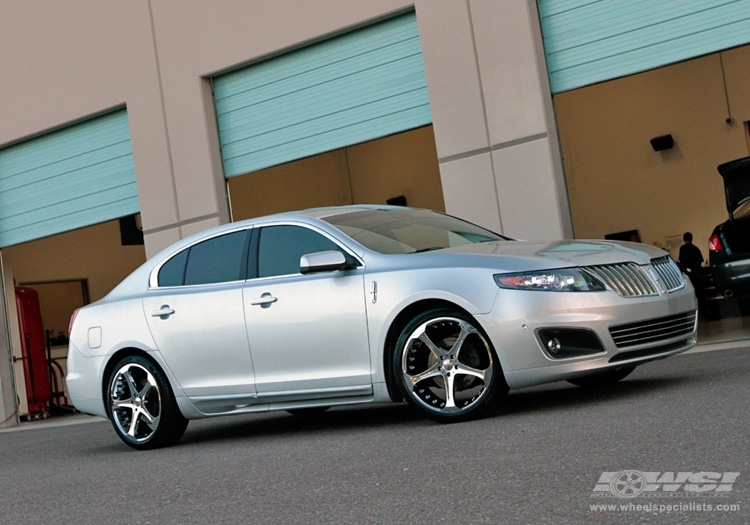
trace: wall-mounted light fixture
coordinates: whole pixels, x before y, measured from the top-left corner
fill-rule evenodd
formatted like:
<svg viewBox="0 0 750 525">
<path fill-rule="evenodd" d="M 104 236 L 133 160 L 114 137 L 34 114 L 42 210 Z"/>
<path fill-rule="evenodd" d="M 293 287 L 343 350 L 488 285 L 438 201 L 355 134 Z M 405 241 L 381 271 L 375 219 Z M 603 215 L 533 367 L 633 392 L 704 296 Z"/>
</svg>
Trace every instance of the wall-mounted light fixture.
<svg viewBox="0 0 750 525">
<path fill-rule="evenodd" d="M 669 134 L 661 136 L 650 139 L 650 143 L 654 151 L 661 151 L 670 149 L 673 147 L 674 143 L 673 137 Z"/>
</svg>

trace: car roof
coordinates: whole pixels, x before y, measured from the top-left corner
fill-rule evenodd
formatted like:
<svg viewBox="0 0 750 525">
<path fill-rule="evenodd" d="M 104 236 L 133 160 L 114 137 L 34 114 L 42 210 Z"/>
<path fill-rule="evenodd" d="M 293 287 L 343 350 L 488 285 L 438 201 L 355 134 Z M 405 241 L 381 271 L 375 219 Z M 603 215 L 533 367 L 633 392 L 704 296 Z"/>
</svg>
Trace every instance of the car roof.
<svg viewBox="0 0 750 525">
<path fill-rule="evenodd" d="M 374 210 L 388 211 L 409 210 L 414 210 L 414 208 L 408 208 L 399 206 L 385 205 L 367 205 L 357 204 L 355 205 L 333 206 L 311 208 L 298 211 L 281 213 L 277 216 L 287 216 L 291 215 L 300 216 L 304 216 L 319 219 L 323 219 L 337 215 L 353 213 L 360 211 L 364 212 Z"/>
<path fill-rule="evenodd" d="M 333 216 L 378 210 L 383 211 L 398 211 L 410 213 L 430 213 L 430 210 L 388 205 L 348 205 L 344 206 L 331 206 L 284 212 L 237 221 L 213 227 L 188 236 L 172 244 L 149 259 L 162 259 L 201 239 L 222 233 L 254 226 L 261 226 L 280 221 L 298 221 L 310 223 L 318 221 L 322 221 Z"/>
</svg>

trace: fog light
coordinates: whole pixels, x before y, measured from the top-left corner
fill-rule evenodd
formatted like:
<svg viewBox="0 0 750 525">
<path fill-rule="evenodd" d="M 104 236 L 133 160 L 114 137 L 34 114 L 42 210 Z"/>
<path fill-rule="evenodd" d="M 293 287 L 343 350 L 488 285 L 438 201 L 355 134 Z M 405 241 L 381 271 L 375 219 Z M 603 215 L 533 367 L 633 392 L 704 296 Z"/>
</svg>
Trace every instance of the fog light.
<svg viewBox="0 0 750 525">
<path fill-rule="evenodd" d="M 587 329 L 571 328 L 545 328 L 537 330 L 537 335 L 548 356 L 554 359 L 568 358 L 594 354 L 604 352 L 604 347 L 596 334 L 592 331 Z"/>
</svg>

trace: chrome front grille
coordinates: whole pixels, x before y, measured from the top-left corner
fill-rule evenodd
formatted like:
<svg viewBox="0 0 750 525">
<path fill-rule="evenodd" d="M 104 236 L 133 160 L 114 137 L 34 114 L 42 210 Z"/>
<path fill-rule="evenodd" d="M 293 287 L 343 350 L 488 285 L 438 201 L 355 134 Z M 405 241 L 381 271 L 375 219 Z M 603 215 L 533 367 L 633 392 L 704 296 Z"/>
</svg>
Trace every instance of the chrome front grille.
<svg viewBox="0 0 750 525">
<path fill-rule="evenodd" d="M 651 263 L 654 269 L 657 273 L 668 291 L 674 291 L 684 286 L 685 282 L 681 271 L 675 262 L 668 255 L 657 259 L 652 259 Z"/>
<path fill-rule="evenodd" d="M 696 315 L 695 311 L 680 314 L 610 327 L 609 331 L 617 347 L 622 348 L 670 340 L 679 337 L 686 337 L 691 335 L 695 327 Z"/>
<path fill-rule="evenodd" d="M 658 295 L 660 291 L 666 293 L 679 289 L 684 286 L 685 282 L 681 272 L 674 261 L 669 256 L 666 256 L 651 260 L 651 267 L 642 267 L 632 262 L 598 266 L 584 267 L 582 269 L 600 281 L 623 297 L 637 297 Z M 657 288 L 657 282 L 662 284 Z"/>
<path fill-rule="evenodd" d="M 582 269 L 603 283 L 609 288 L 615 291 L 620 295 L 626 297 L 658 295 L 658 291 L 655 285 L 642 270 L 637 264 L 630 262 L 616 264 L 586 267 Z"/>
</svg>

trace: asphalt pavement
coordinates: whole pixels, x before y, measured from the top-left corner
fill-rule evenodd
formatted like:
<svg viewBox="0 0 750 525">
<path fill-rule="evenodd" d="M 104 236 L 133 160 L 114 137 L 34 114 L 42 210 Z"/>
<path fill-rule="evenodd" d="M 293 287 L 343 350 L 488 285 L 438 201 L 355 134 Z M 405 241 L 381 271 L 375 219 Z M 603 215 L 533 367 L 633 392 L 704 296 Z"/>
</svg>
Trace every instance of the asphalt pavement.
<svg viewBox="0 0 750 525">
<path fill-rule="evenodd" d="M 561 383 L 511 392 L 497 412 L 481 420 L 444 426 L 415 416 L 404 403 L 333 409 L 315 417 L 295 417 L 282 412 L 193 421 L 175 447 L 138 453 L 121 443 L 107 421 L 82 415 L 61 417 L 0 431 L 0 523 L 164 524 L 175 523 L 385 523 L 520 524 L 653 523 L 750 524 L 750 449 L 748 433 L 750 350 L 747 344 L 716 345 L 642 366 L 616 386 L 588 390 Z"/>
</svg>

